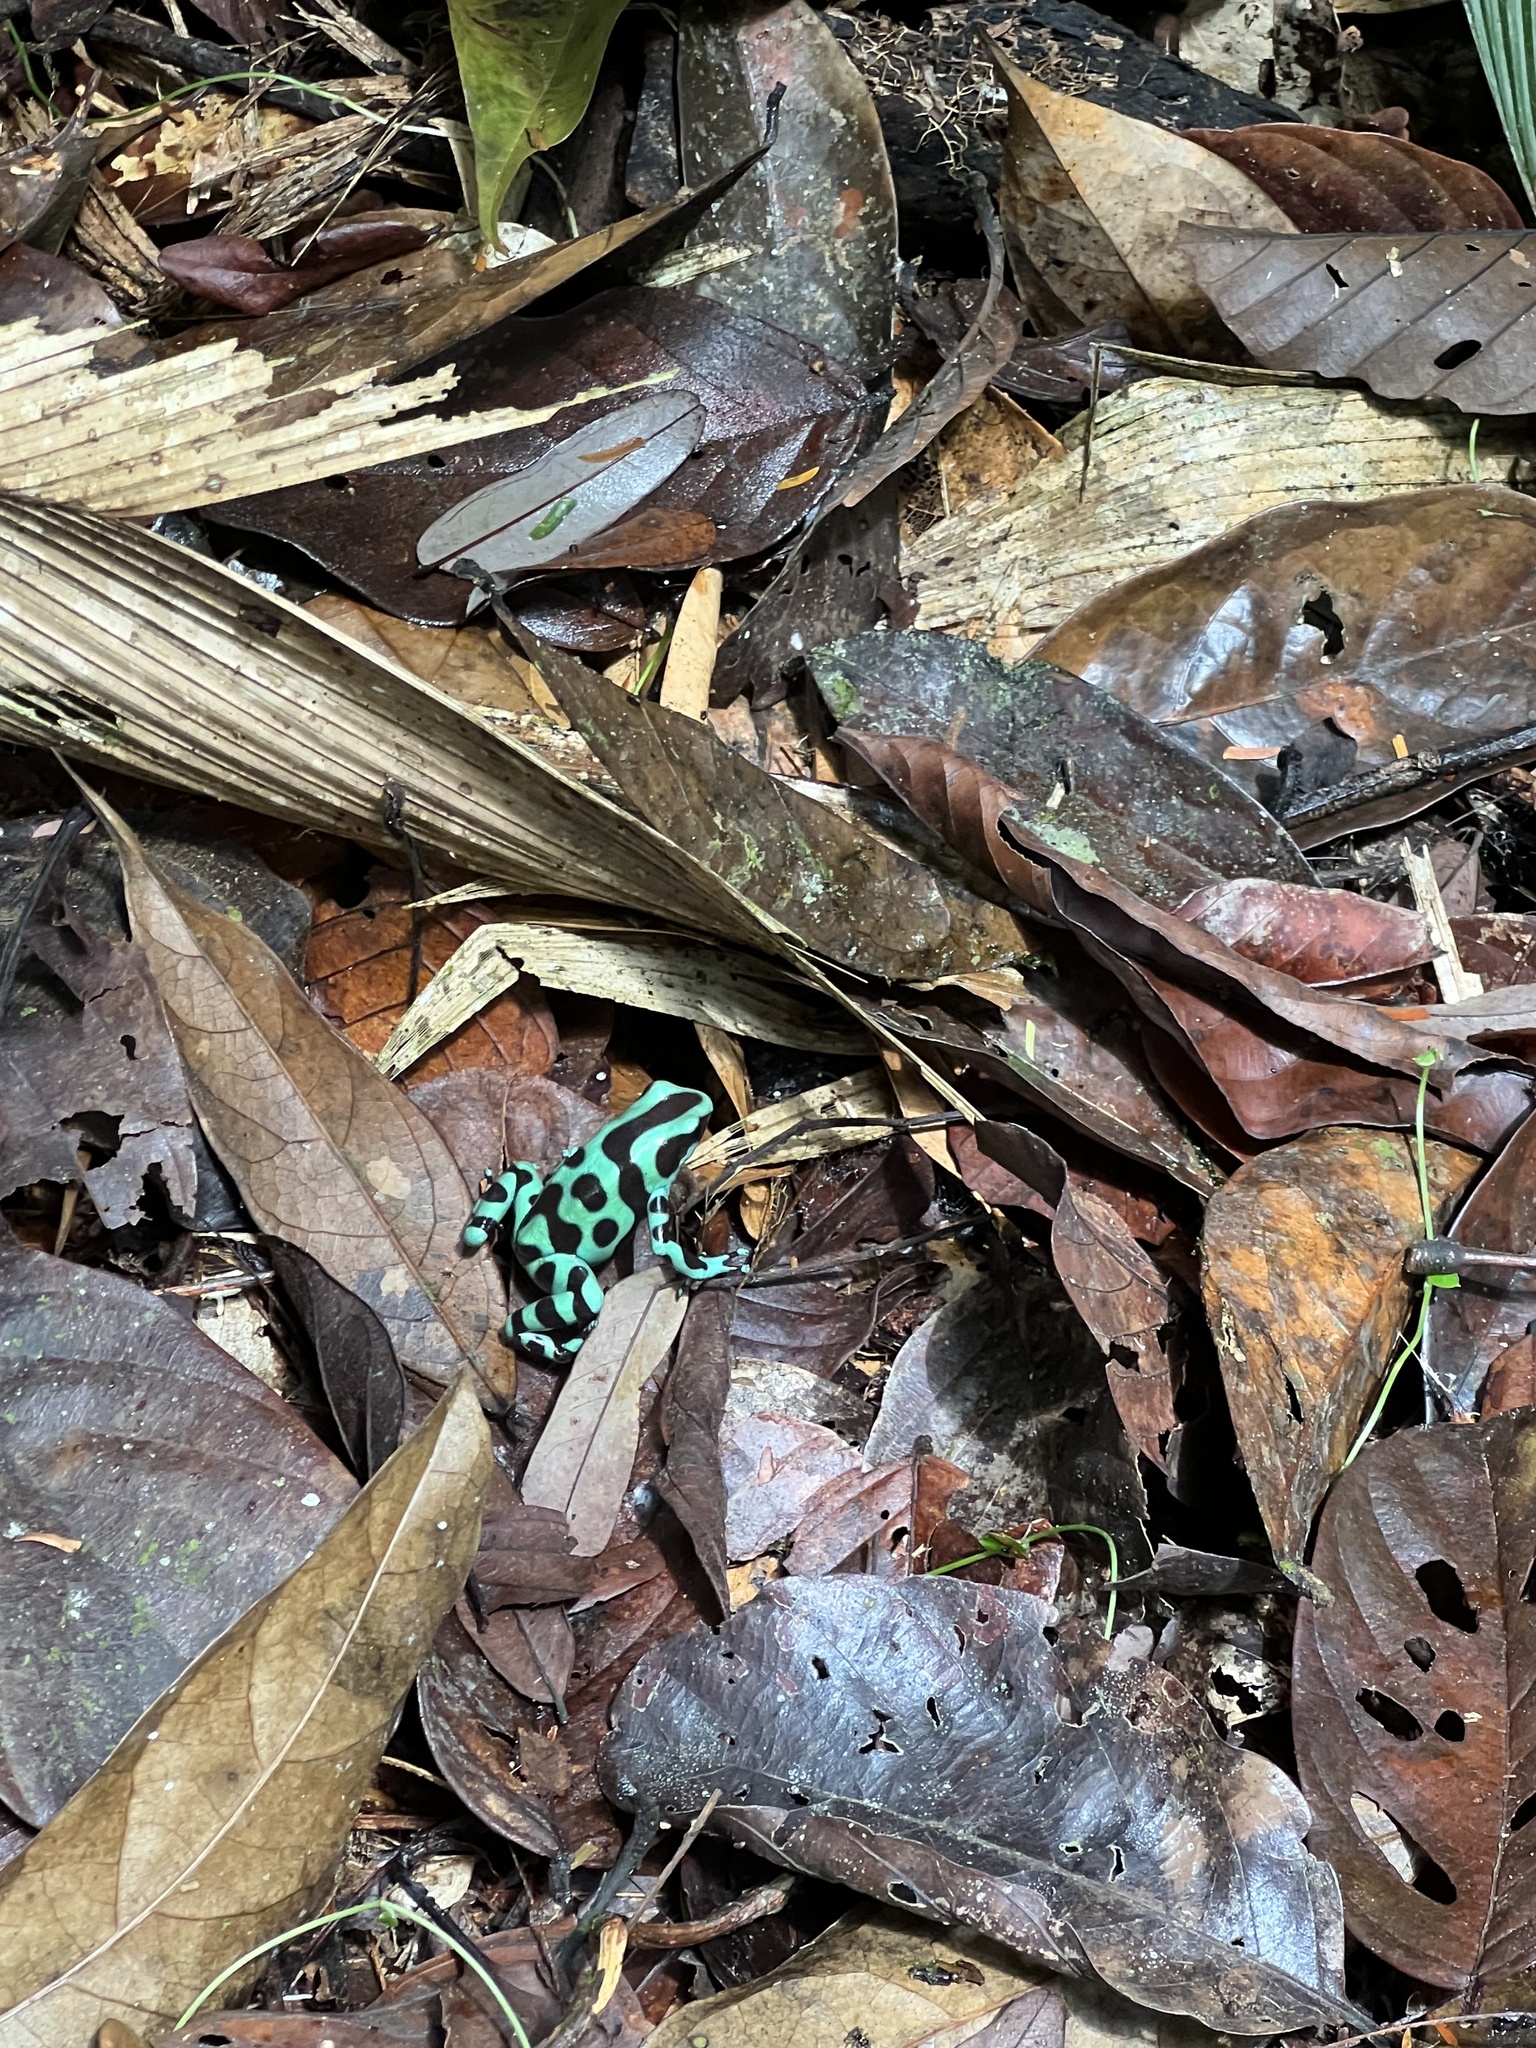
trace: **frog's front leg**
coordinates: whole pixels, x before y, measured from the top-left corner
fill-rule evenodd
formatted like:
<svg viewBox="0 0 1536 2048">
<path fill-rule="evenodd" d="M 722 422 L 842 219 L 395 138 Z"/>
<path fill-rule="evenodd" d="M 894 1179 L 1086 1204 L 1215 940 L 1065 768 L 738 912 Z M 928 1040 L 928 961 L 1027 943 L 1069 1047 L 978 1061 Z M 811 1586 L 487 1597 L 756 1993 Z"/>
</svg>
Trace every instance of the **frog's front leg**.
<svg viewBox="0 0 1536 2048">
<path fill-rule="evenodd" d="M 670 1202 L 671 1182 L 654 1189 L 647 1201 L 647 1214 L 651 1246 L 656 1256 L 663 1261 L 681 1278 L 697 1281 L 717 1278 L 740 1269 L 743 1260 L 733 1254 L 692 1258 L 676 1235 Z"/>
</svg>

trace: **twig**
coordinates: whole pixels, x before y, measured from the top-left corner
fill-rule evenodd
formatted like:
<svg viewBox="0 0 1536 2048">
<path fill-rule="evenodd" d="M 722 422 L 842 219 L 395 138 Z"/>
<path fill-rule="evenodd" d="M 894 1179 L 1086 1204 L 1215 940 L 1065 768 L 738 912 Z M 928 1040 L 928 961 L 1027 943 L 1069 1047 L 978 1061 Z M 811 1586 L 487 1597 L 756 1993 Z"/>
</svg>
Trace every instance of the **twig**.
<svg viewBox="0 0 1536 2048">
<path fill-rule="evenodd" d="M 706 1919 L 688 1922 L 635 1922 L 629 1927 L 630 1948 L 673 1950 L 697 1946 L 782 1911 L 796 1882 L 792 1876 L 786 1876 L 755 1889 Z"/>
<path fill-rule="evenodd" d="M 1405 793 L 1433 780 L 1486 773 L 1517 763 L 1520 758 L 1536 754 L 1536 725 L 1527 725 L 1500 736 L 1436 750 L 1424 750 L 1364 772 L 1284 807 L 1276 815 L 1289 828 L 1341 814 L 1375 800 Z"/>
<path fill-rule="evenodd" d="M 405 826 L 406 793 L 402 784 L 392 777 L 385 780 L 382 819 L 385 830 L 405 852 L 411 878 L 411 944 L 406 1007 L 415 1002 L 420 984 L 425 916 L 415 901 L 426 893 L 428 886 L 419 850 Z"/>
<path fill-rule="evenodd" d="M 1433 966 L 1443 1003 L 1455 1003 L 1481 996 L 1485 991 L 1481 977 L 1468 972 L 1464 967 L 1429 852 L 1423 845 L 1416 847 L 1405 837 L 1400 845 L 1417 910 L 1424 919 L 1435 950 Z"/>
<path fill-rule="evenodd" d="M 1362 2044 L 1388 2036 L 1429 2028 L 1439 2029 L 1455 2024 L 1536 2021 L 1536 2012 L 1528 2009 L 1428 2014 L 1391 2021 L 1366 2031 L 1346 2036 L 1330 2044 L 1327 2048 L 1362 2048 Z"/>
<path fill-rule="evenodd" d="M 954 1237 L 975 1226 L 973 1222 L 962 1220 L 932 1227 L 913 1236 L 884 1245 L 876 1245 L 819 1260 L 773 1267 L 766 1271 L 729 1274 L 700 1283 L 700 1291 L 727 1286 L 767 1287 L 792 1284 L 801 1280 L 834 1277 L 860 1265 L 903 1255 L 937 1239 Z"/>
</svg>

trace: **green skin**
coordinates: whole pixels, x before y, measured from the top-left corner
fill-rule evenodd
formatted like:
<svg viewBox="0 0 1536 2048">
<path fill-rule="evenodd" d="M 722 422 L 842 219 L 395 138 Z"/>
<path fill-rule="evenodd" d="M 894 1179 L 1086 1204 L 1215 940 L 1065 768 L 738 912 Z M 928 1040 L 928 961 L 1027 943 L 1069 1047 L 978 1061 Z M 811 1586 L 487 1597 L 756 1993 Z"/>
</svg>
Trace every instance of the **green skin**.
<svg viewBox="0 0 1536 2048">
<path fill-rule="evenodd" d="M 480 1249 L 511 1214 L 511 1251 L 540 1296 L 508 1317 L 505 1334 L 521 1353 L 546 1364 L 566 1364 L 575 1357 L 601 1310 L 603 1294 L 593 1269 L 609 1261 L 646 1215 L 653 1250 L 679 1277 L 697 1281 L 718 1277 L 734 1269 L 731 1256 L 691 1259 L 673 1232 L 670 1190 L 710 1114 L 707 1095 L 659 1081 L 544 1178 L 530 1162 L 519 1162 L 493 1178 L 474 1206 L 462 1238 L 467 1249 Z"/>
</svg>

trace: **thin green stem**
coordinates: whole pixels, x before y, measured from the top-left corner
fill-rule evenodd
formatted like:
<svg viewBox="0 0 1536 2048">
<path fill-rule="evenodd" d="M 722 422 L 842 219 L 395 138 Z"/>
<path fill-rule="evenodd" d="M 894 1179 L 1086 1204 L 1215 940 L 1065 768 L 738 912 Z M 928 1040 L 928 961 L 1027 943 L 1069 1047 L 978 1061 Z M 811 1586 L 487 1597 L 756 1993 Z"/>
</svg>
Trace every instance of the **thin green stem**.
<svg viewBox="0 0 1536 2048">
<path fill-rule="evenodd" d="M 1469 434 L 1468 447 L 1468 457 L 1470 477 L 1474 485 L 1481 483 L 1480 469 L 1477 454 L 1477 443 L 1481 420 L 1479 416 L 1474 418 Z"/>
<path fill-rule="evenodd" d="M 519 2048 L 531 2048 L 525 2030 L 499 1985 L 470 1950 L 415 1907 L 398 1901 L 373 1900 L 334 1910 L 286 1930 L 240 1956 L 202 1990 L 176 2023 L 177 2030 L 185 2027 L 213 1993 L 252 1962 L 299 1937 L 366 1913 L 377 1913 L 386 1927 L 402 1920 L 438 1937 L 486 1986 L 507 2023 L 512 2038 Z"/>
<path fill-rule="evenodd" d="M 28 87 L 34 97 L 45 106 L 49 105 L 48 96 L 39 85 L 32 68 L 29 49 L 12 20 L 7 19 L 6 28 L 20 59 Z"/>
<path fill-rule="evenodd" d="M 1027 1557 L 1035 1544 L 1046 1539 L 1072 1533 L 1084 1533 L 1098 1536 L 1106 1544 L 1110 1561 L 1109 1597 L 1103 1632 L 1106 1639 L 1112 1637 L 1117 1606 L 1120 1571 L 1117 1545 L 1109 1532 L 1098 1525 L 1084 1524 L 1049 1525 L 1020 1538 L 996 1531 L 979 1539 L 983 1547 L 975 1553 L 929 1571 L 928 1576 L 949 1575 L 974 1564 L 1001 1557 L 1020 1559 Z"/>
<path fill-rule="evenodd" d="M 253 85 L 263 92 L 274 86 L 285 86 L 337 104 L 352 112 L 363 115 L 382 124 L 384 116 L 354 100 L 322 85 L 274 72 L 245 71 L 207 77 L 171 91 L 143 107 L 104 119 L 98 126 L 109 129 L 130 122 L 138 124 L 154 117 L 158 109 L 169 106 L 179 100 L 223 84 Z M 7 22 L 11 34 L 19 41 L 13 24 Z"/>
</svg>

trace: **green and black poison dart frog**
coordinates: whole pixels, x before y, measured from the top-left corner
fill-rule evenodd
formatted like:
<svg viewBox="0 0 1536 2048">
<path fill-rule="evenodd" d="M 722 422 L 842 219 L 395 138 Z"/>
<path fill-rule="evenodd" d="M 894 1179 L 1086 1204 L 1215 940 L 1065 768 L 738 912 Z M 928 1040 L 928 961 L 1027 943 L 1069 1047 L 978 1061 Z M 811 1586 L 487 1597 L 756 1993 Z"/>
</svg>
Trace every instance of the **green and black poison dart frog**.
<svg viewBox="0 0 1536 2048">
<path fill-rule="evenodd" d="M 467 1249 L 480 1249 L 511 1212 L 511 1252 L 541 1295 L 508 1317 L 505 1334 L 527 1357 L 562 1365 L 575 1357 L 602 1308 L 603 1294 L 593 1269 L 609 1260 L 646 1215 L 653 1249 L 679 1277 L 702 1281 L 734 1270 L 730 1256 L 691 1258 L 672 1233 L 671 1189 L 712 1108 L 707 1095 L 658 1080 L 583 1145 L 568 1153 L 546 1179 L 527 1161 L 494 1175 L 475 1204 L 462 1238 Z"/>
</svg>

